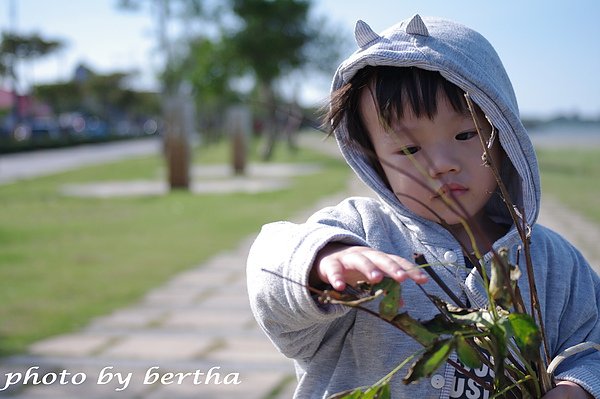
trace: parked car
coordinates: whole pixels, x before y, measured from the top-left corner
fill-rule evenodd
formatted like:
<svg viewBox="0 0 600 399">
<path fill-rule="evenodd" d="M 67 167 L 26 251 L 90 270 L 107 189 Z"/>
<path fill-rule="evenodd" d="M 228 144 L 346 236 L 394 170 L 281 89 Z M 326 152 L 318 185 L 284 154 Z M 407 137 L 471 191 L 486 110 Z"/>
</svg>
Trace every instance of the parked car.
<svg viewBox="0 0 600 399">
<path fill-rule="evenodd" d="M 93 139 L 100 139 L 109 136 L 110 131 L 108 123 L 96 116 L 85 115 L 78 112 L 71 112 L 69 113 L 64 113 L 59 116 L 59 125 L 64 134 L 71 138 L 78 140 Z"/>
<path fill-rule="evenodd" d="M 60 126 L 54 117 L 37 117 L 35 118 L 30 118 L 27 122 L 30 128 L 31 133 L 30 140 L 57 140 L 61 138 Z"/>
</svg>

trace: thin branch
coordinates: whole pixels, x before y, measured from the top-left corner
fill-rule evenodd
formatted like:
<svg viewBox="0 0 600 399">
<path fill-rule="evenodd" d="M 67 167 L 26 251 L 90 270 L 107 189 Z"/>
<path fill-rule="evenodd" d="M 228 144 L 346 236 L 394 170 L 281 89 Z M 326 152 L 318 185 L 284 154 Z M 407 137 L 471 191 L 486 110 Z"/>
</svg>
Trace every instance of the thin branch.
<svg viewBox="0 0 600 399">
<path fill-rule="evenodd" d="M 432 267 L 425 267 L 423 268 L 438 285 L 452 300 L 456 305 L 460 307 L 465 308 L 466 306 L 460 299 L 445 283 L 433 269 Z M 428 266 L 427 262 L 423 254 L 418 254 L 416 253 L 413 255 L 415 263 L 421 266 Z"/>
<path fill-rule="evenodd" d="M 526 220 L 524 211 L 521 211 L 521 218 L 517 213 L 514 206 L 511 202 L 510 196 L 497 168 L 492 161 L 492 158 L 489 149 L 480 133 L 480 130 L 474 109 L 473 103 L 468 93 L 465 93 L 465 98 L 470 111 L 484 149 L 486 160 L 495 177 L 502 194 L 505 203 L 523 243 L 527 269 L 531 300 L 531 304 L 533 309 L 532 313 L 538 321 L 541 335 L 546 362 L 543 364 L 540 358 L 538 368 L 542 385 L 543 393 L 545 393 L 552 388 L 552 384 L 548 375 L 545 370 L 544 364 L 548 364 L 549 360 L 549 354 L 544 325 L 535 282 L 535 277 L 530 248 L 529 233 L 529 227 Z M 521 226 L 520 222 L 524 223 Z"/>
</svg>

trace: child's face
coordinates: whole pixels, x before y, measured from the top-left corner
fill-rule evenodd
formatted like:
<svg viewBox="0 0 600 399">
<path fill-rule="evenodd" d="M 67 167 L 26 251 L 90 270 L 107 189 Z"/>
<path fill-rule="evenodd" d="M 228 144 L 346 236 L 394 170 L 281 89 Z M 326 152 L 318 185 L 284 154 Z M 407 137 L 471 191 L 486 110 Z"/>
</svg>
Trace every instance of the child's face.
<svg viewBox="0 0 600 399">
<path fill-rule="evenodd" d="M 436 214 L 452 226 L 460 223 L 460 216 L 449 208 L 442 198 L 440 192 L 459 204 L 474 221 L 485 225 L 483 209 L 496 188 L 497 184 L 490 168 L 483 165 L 482 157 L 483 149 L 471 116 L 456 112 L 443 95 L 438 94 L 437 113 L 432 120 L 425 116 L 417 118 L 410 109 L 405 109 L 403 119 L 395 121 L 390 130 L 386 130 L 379 121 L 375 105 L 369 90 L 363 90 L 361 97 L 361 114 L 384 172 L 393 191 L 399 200 L 416 214 L 433 221 L 440 222 Z M 500 154 L 499 144 L 495 143 L 491 151 L 494 164 L 499 166 Z M 485 139 L 489 138 L 490 126 L 484 118 L 479 118 L 478 122 L 481 129 L 487 130 Z M 413 154 L 408 156 L 406 152 Z"/>
</svg>

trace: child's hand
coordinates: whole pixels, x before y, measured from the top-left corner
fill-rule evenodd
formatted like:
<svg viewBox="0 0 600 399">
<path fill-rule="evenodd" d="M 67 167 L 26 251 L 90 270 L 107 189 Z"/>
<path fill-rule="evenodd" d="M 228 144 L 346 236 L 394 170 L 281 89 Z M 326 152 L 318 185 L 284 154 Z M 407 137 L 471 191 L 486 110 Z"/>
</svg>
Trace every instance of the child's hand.
<svg viewBox="0 0 600 399">
<path fill-rule="evenodd" d="M 371 283 L 378 283 L 386 275 L 399 282 L 403 281 L 409 278 L 420 284 L 428 280 L 427 276 L 411 262 L 399 256 L 384 253 L 368 247 L 356 246 L 349 246 L 337 243 L 330 243 L 319 251 L 310 274 L 310 284 L 316 286 L 323 282 L 331 285 L 335 290 L 340 291 L 344 290 L 347 284 L 354 285 L 359 281 L 367 281 Z"/>
<path fill-rule="evenodd" d="M 593 399 L 592 395 L 591 395 L 577 384 L 569 381 L 559 381 L 556 387 L 545 394 L 542 399 Z"/>
</svg>

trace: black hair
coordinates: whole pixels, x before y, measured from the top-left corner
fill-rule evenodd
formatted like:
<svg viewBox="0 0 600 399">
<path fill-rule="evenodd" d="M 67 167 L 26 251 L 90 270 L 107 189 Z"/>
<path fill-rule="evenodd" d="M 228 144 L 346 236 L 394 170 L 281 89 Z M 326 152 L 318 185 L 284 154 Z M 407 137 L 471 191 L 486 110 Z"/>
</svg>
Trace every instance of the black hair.
<svg viewBox="0 0 600 399">
<path fill-rule="evenodd" d="M 464 96 L 464 91 L 441 76 L 439 72 L 426 70 L 414 67 L 368 66 L 357 72 L 351 80 L 332 94 L 330 105 L 326 118 L 326 124 L 330 134 L 342 123 L 346 123 L 348 132 L 348 138 L 352 144 L 357 145 L 370 160 L 372 165 L 385 181 L 385 176 L 378 161 L 360 110 L 360 98 L 364 89 L 371 91 L 376 105 L 381 123 L 385 126 L 391 126 L 394 120 L 402 118 L 406 110 L 410 110 L 417 117 L 426 116 L 431 119 L 435 117 L 437 110 L 438 94 L 441 90 L 454 110 L 462 114 L 469 115 L 469 111 Z"/>
</svg>

